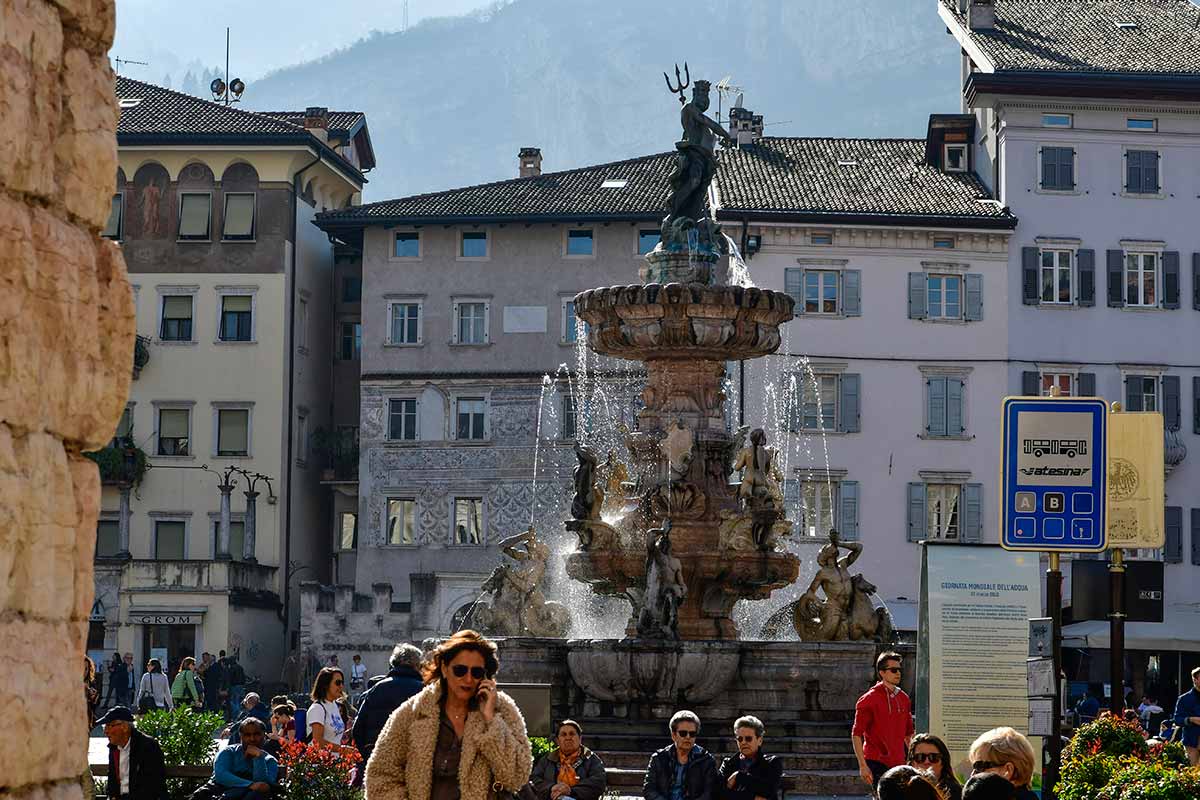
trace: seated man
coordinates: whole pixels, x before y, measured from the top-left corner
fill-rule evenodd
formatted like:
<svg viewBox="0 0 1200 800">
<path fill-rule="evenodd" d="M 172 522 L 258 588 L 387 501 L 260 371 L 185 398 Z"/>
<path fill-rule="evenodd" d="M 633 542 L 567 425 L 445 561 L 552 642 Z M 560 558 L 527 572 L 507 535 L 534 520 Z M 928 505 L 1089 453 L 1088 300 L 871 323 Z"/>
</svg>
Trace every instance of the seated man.
<svg viewBox="0 0 1200 800">
<path fill-rule="evenodd" d="M 669 721 L 673 744 L 653 753 L 643 783 L 643 800 L 712 800 L 716 795 L 719 777 L 715 760 L 711 754 L 696 743 L 701 721 L 694 712 L 683 710 L 676 713 Z"/>
<path fill-rule="evenodd" d="M 221 796 L 226 800 L 267 800 L 277 788 L 278 766 L 277 760 L 263 749 L 266 731 L 264 724 L 257 717 L 248 717 L 239 724 L 240 744 L 230 746 L 220 752 L 216 759 L 211 783 L 221 790 Z"/>
<path fill-rule="evenodd" d="M 568 719 L 559 724 L 556 739 L 559 748 L 542 756 L 533 767 L 531 778 L 532 787 L 538 800 L 598 800 L 606 791 L 606 773 L 604 765 L 599 756 L 582 745 L 582 729 L 579 723 Z"/>
<path fill-rule="evenodd" d="M 222 732 L 231 744 L 237 744 L 239 740 L 238 730 L 241 722 L 249 718 L 256 718 L 269 728 L 271 721 L 271 711 L 262 701 L 259 695 L 255 692 L 249 692 L 243 699 L 241 712 L 231 725 Z"/>
<path fill-rule="evenodd" d="M 127 706 L 114 706 L 96 723 L 103 725 L 105 734 L 109 741 L 110 752 L 106 793 L 108 797 L 136 800 L 158 800 L 167 795 L 163 752 L 156 740 L 136 730 L 132 711 Z"/>
</svg>

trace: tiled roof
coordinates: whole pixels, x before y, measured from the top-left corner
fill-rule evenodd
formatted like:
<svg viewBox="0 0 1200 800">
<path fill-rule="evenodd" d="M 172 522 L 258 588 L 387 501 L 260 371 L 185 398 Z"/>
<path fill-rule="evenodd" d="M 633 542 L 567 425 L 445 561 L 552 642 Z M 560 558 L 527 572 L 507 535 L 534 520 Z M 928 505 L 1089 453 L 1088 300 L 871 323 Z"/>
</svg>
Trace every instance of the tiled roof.
<svg viewBox="0 0 1200 800">
<path fill-rule="evenodd" d="M 365 118 L 364 112 L 355 111 L 334 111 L 329 112 L 329 131 L 335 133 L 347 133 Z M 305 111 L 259 111 L 258 114 L 295 125 L 302 128 L 305 117 Z"/>
<path fill-rule="evenodd" d="M 125 77 L 116 78 L 116 96 L 126 102 L 121 108 L 117 134 L 295 134 L 303 132 L 303 128 L 265 115 L 210 101 Z M 128 105 L 135 99 L 140 100 L 136 104 Z"/>
<path fill-rule="evenodd" d="M 997 71 L 1107 72 L 1145 74 L 1200 74 L 1200 9 L 1187 0 L 996 0 L 994 30 L 969 31 L 966 14 L 958 12 L 958 0 L 939 0 L 947 12 L 953 16 L 962 30 L 983 52 Z"/>
</svg>

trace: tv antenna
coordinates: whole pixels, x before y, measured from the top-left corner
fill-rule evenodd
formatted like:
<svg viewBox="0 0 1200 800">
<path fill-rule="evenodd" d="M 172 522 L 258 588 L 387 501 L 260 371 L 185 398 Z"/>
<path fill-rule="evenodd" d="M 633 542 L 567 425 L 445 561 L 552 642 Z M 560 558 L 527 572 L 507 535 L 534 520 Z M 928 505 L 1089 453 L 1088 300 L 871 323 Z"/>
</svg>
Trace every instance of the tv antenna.
<svg viewBox="0 0 1200 800">
<path fill-rule="evenodd" d="M 120 76 L 122 65 L 134 64 L 139 65 L 148 66 L 149 62 L 138 61 L 134 60 L 124 59 L 118 56 L 114 59 L 116 67 L 116 74 Z"/>
<path fill-rule="evenodd" d="M 402 23 L 402 32 L 407 32 L 409 25 L 409 0 L 403 0 Z"/>
<path fill-rule="evenodd" d="M 732 76 L 727 75 L 715 84 L 718 96 L 717 122 L 721 123 L 721 114 L 723 102 L 727 95 L 737 93 L 738 96 L 733 107 L 740 106 L 742 98 L 743 87 L 733 86 L 731 84 Z"/>
<path fill-rule="evenodd" d="M 226 36 L 225 79 L 215 78 L 210 84 L 210 90 L 214 97 L 214 101 L 222 102 L 227 106 L 232 103 L 239 102 L 246 87 L 244 82 L 239 78 L 229 79 L 230 28 L 226 27 Z"/>
</svg>

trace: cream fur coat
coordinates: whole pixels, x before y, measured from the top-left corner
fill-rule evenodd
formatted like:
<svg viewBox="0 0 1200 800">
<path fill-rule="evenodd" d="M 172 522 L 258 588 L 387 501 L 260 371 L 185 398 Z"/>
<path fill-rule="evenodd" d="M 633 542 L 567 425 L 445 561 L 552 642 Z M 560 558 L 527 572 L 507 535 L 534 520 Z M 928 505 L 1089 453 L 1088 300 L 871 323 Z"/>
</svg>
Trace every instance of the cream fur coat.
<svg viewBox="0 0 1200 800">
<path fill-rule="evenodd" d="M 433 761 L 440 721 L 440 682 L 435 682 L 407 701 L 392 713 L 379 736 L 366 769 L 365 784 L 367 800 L 429 800 L 432 788 Z M 528 783 L 532 765 L 531 751 L 523 718 L 514 701 L 503 692 L 497 692 L 493 720 L 488 724 L 479 711 L 470 711 L 465 724 L 458 777 L 462 800 L 487 800 L 493 784 L 497 783 L 513 792 Z"/>
</svg>

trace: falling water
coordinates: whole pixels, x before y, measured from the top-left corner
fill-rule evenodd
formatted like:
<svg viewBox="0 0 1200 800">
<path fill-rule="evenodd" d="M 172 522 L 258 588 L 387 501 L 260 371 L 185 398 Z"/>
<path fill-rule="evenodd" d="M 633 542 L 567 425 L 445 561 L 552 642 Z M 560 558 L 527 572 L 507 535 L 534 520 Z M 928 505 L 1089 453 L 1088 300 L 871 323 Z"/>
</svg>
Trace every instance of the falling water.
<svg viewBox="0 0 1200 800">
<path fill-rule="evenodd" d="M 730 285 L 751 288 L 755 286 L 748 267 L 734 239 L 727 234 L 722 232 L 729 249 L 729 262 L 727 280 Z"/>
<path fill-rule="evenodd" d="M 552 381 L 548 374 L 543 376 L 540 395 L 537 408 L 532 475 L 532 489 L 530 503 L 530 526 L 533 527 L 538 503 L 537 496 L 539 457 L 540 453 L 543 412 L 547 394 L 552 388 Z"/>
</svg>

